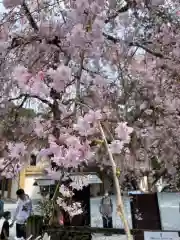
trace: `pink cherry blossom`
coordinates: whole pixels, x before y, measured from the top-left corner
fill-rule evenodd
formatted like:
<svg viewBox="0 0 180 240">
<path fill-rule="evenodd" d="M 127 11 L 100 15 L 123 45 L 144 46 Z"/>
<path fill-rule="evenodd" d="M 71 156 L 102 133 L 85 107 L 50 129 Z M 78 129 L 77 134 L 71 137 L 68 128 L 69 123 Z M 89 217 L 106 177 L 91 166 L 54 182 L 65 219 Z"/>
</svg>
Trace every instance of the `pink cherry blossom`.
<svg viewBox="0 0 180 240">
<path fill-rule="evenodd" d="M 83 212 L 81 207 L 81 203 L 77 202 L 74 202 L 70 205 L 66 205 L 68 204 L 64 202 L 63 198 L 58 197 L 57 200 L 57 204 L 62 207 L 65 211 L 69 213 L 70 217 L 74 217 L 76 215 L 82 214 Z"/>
<path fill-rule="evenodd" d="M 16 80 L 20 88 L 24 89 L 25 88 L 26 90 L 26 84 L 27 86 L 30 82 L 30 80 L 32 76 L 24 66 L 20 65 L 16 66 L 18 67 L 15 67 L 13 74 L 14 79 Z"/>
<path fill-rule="evenodd" d="M 50 156 L 53 152 L 51 152 L 53 151 L 49 148 L 45 149 L 41 149 L 37 155 L 36 160 L 38 163 L 41 159 L 41 158 Z"/>
<path fill-rule="evenodd" d="M 120 122 L 115 130 L 116 133 L 118 138 L 124 142 L 125 143 L 129 143 L 130 139 L 130 135 L 133 131 L 133 128 L 127 126 L 127 122 L 123 123 L 125 122 L 121 122 L 121 124 Z"/>
<path fill-rule="evenodd" d="M 39 71 L 38 74 L 39 78 L 42 80 L 44 80 L 44 72 L 43 71 Z"/>
<path fill-rule="evenodd" d="M 86 121 L 83 117 L 79 117 L 77 123 L 78 124 L 74 124 L 74 129 L 79 132 L 80 135 L 83 136 L 88 136 L 90 132 L 91 128 L 90 125 L 87 120 Z"/>
<path fill-rule="evenodd" d="M 101 111 L 99 110 L 96 111 L 90 110 L 89 111 L 86 115 L 85 113 L 84 120 L 87 121 L 89 123 L 94 123 L 101 119 L 102 117 Z"/>
<path fill-rule="evenodd" d="M 26 153 L 26 145 L 25 147 L 24 143 L 9 143 L 8 146 L 10 154 L 9 155 L 10 157 L 15 158 L 24 157 Z"/>
<path fill-rule="evenodd" d="M 32 82 L 30 90 L 29 89 L 30 94 L 34 95 L 34 94 L 43 98 L 45 98 L 49 96 L 49 93 L 50 91 L 47 85 L 42 81 L 40 80 L 42 80 L 40 76 L 41 75 L 37 75 L 34 79 L 33 77 L 33 82 Z"/>
<path fill-rule="evenodd" d="M 71 72 L 70 68 L 69 68 L 65 66 L 61 65 L 56 69 L 58 70 L 49 69 L 47 73 L 53 80 L 52 87 L 58 91 L 59 92 L 63 91 L 66 85 L 70 80 L 71 76 Z"/>
<path fill-rule="evenodd" d="M 109 147 L 112 153 L 115 154 L 120 154 L 123 148 L 123 146 L 124 146 L 122 141 L 118 140 L 114 140 L 114 142 L 113 140 Z"/>
<path fill-rule="evenodd" d="M 12 8 L 22 4 L 23 2 L 23 0 L 3 0 L 3 4 L 5 8 Z"/>
<path fill-rule="evenodd" d="M 79 138 L 78 138 L 74 136 L 70 136 L 66 139 L 66 143 L 68 147 L 69 146 L 73 147 L 77 149 L 79 149 L 81 146 Z"/>
</svg>

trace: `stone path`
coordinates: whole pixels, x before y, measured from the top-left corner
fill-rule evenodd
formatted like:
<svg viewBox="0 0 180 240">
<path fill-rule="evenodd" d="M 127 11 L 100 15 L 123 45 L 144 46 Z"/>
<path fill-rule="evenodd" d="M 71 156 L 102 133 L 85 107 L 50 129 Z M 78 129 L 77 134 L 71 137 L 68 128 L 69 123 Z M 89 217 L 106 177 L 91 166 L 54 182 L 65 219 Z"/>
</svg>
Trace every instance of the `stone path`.
<svg viewBox="0 0 180 240">
<path fill-rule="evenodd" d="M 127 240 L 126 236 L 124 235 L 118 235 L 106 236 L 99 234 L 95 234 L 92 236 L 92 240 Z"/>
</svg>

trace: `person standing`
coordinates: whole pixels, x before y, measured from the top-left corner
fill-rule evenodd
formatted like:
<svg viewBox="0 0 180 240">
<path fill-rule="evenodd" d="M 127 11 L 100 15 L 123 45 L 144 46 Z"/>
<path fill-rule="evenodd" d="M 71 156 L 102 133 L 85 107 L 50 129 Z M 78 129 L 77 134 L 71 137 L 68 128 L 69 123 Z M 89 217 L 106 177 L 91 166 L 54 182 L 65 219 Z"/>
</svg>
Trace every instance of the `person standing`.
<svg viewBox="0 0 180 240">
<path fill-rule="evenodd" d="M 2 200 L 2 196 L 0 194 L 0 217 L 3 217 L 4 209 L 4 201 Z"/>
<path fill-rule="evenodd" d="M 0 220 L 0 239 L 3 240 L 7 240 L 9 237 L 9 220 L 11 217 L 11 213 L 8 211 L 7 211 L 3 213 L 3 216 Z"/>
<path fill-rule="evenodd" d="M 103 224 L 103 228 L 113 228 L 112 214 L 113 212 L 113 206 L 112 202 L 111 197 L 110 197 L 108 192 L 107 191 L 101 200 L 100 204 L 100 208 L 99 210 L 102 216 Z"/>
<path fill-rule="evenodd" d="M 16 221 L 16 237 L 19 238 L 26 238 L 26 222 L 30 215 L 31 215 L 32 211 L 32 204 L 31 200 L 27 194 L 26 195 L 23 189 L 18 189 L 20 190 L 17 190 L 16 194 L 18 198 L 18 200 L 16 209 L 14 217 L 12 222 L 10 226 L 11 227 L 13 226 L 15 221 Z"/>
</svg>

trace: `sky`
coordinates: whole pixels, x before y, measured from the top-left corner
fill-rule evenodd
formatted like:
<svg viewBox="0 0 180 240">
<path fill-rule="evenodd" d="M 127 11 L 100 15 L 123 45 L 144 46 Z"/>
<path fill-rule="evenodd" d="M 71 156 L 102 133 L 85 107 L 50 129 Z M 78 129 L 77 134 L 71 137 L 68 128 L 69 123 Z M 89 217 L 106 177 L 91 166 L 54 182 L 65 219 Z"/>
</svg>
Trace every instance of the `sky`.
<svg viewBox="0 0 180 240">
<path fill-rule="evenodd" d="M 4 6 L 3 5 L 1 0 L 0 3 L 0 12 L 4 12 L 5 10 Z"/>
</svg>

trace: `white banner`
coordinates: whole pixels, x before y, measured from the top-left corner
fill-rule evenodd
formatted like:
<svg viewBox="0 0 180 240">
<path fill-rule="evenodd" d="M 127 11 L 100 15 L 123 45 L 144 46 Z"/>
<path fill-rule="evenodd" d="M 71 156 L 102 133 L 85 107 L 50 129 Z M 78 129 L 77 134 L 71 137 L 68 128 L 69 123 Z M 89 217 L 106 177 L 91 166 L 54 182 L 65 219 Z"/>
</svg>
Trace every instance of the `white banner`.
<svg viewBox="0 0 180 240">
<path fill-rule="evenodd" d="M 180 239 L 178 233 L 179 232 L 144 232 L 144 240 L 178 240 Z"/>
</svg>

